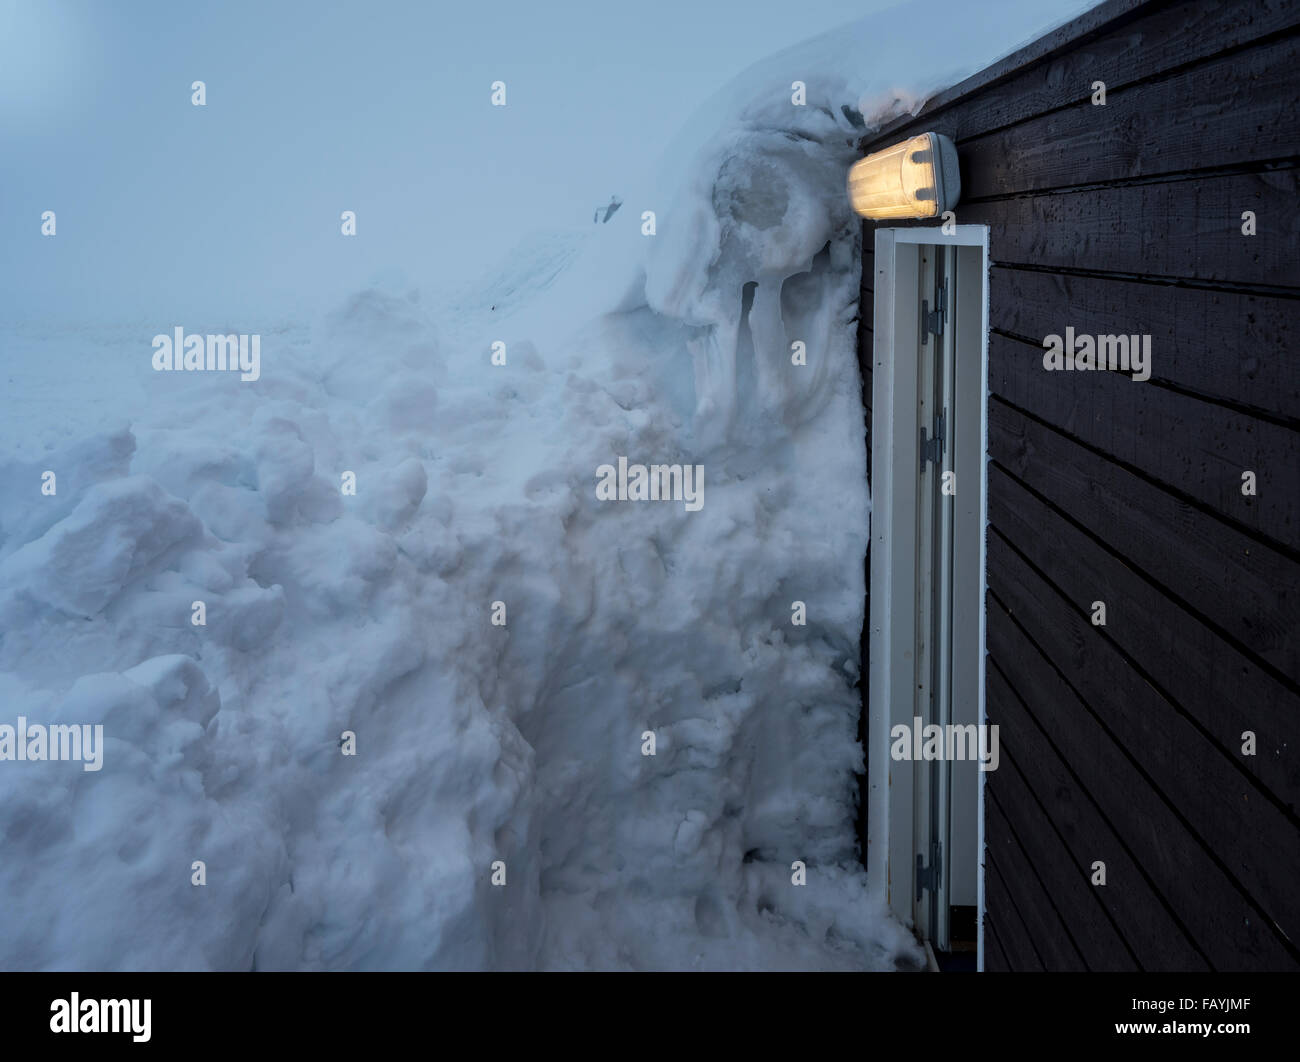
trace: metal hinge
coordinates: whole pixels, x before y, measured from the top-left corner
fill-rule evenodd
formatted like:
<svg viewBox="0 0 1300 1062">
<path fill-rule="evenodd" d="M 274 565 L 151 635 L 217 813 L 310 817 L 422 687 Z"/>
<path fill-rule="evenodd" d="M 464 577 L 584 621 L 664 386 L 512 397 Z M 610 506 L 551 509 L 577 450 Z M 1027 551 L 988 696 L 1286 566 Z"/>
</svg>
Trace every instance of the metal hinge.
<svg viewBox="0 0 1300 1062">
<path fill-rule="evenodd" d="M 938 842 L 932 842 L 930 846 L 930 866 L 924 866 L 924 856 L 918 852 L 916 859 L 916 893 L 915 898 L 918 903 L 921 899 L 923 891 L 927 889 L 933 894 L 937 892 L 940 884 L 940 876 L 942 868 L 942 848 Z"/>
<path fill-rule="evenodd" d="M 922 300 L 922 336 L 921 341 L 923 346 L 927 344 L 930 334 L 940 338 L 943 334 L 946 315 L 947 290 L 946 281 L 938 287 L 936 294 L 936 307 L 934 311 L 930 311 L 928 301 Z"/>
<path fill-rule="evenodd" d="M 939 465 L 942 461 L 946 428 L 946 412 L 941 412 L 936 419 L 933 437 L 928 437 L 924 425 L 920 429 L 920 473 L 924 473 L 927 461 Z"/>
</svg>

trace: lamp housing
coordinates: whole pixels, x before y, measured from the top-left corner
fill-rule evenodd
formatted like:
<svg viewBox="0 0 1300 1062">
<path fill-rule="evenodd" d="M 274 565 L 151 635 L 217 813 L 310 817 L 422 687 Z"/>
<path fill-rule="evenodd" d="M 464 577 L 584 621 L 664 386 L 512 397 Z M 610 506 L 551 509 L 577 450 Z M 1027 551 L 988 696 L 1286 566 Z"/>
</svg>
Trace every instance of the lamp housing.
<svg viewBox="0 0 1300 1062">
<path fill-rule="evenodd" d="M 876 220 L 935 218 L 956 205 L 961 189 L 956 148 L 951 139 L 941 134 L 931 132 L 917 135 L 860 159 L 849 169 L 847 187 L 851 206 L 858 215 Z"/>
</svg>

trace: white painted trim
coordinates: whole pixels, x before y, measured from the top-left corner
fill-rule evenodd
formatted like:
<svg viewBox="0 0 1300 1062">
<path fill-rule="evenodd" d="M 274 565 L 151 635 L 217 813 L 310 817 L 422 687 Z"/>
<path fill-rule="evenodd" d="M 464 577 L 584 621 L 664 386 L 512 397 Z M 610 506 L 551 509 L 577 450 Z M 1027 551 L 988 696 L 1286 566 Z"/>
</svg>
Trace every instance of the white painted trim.
<svg viewBox="0 0 1300 1062">
<path fill-rule="evenodd" d="M 878 659 L 887 659 L 891 646 L 888 604 L 890 593 L 889 537 L 884 533 L 876 499 L 890 496 L 890 449 L 876 440 L 892 438 L 892 358 L 887 356 L 893 331 L 895 229 L 877 228 L 874 235 L 872 402 L 870 441 L 872 512 L 870 522 L 869 612 L 868 616 L 869 668 L 867 678 L 868 743 L 867 842 L 866 861 L 869 885 L 883 903 L 891 906 L 888 851 L 889 827 L 889 747 L 878 738 L 882 733 L 888 738 L 888 669 L 877 665 Z"/>
<path fill-rule="evenodd" d="M 987 681 L 986 671 L 987 653 L 987 590 L 988 484 L 988 415 L 990 396 L 988 377 L 989 367 L 989 229 L 982 225 L 982 271 L 985 287 L 981 328 L 982 391 L 981 412 L 982 459 L 981 464 L 980 560 L 979 655 L 979 717 L 981 725 L 987 725 L 986 697 Z M 983 972 L 985 968 L 985 946 L 984 923 L 986 909 L 985 890 L 986 818 L 985 816 L 987 772 L 980 772 L 978 835 L 979 869 L 978 879 L 977 970 Z"/>
<path fill-rule="evenodd" d="M 978 246 L 983 248 L 987 261 L 988 241 L 988 226 L 968 224 L 953 226 L 953 234 L 944 234 L 941 227 L 917 227 L 886 229 L 880 228 L 876 229 L 877 247 L 882 234 L 891 233 L 894 244 L 928 244 L 962 246 Z M 876 268 L 879 276 L 880 266 L 878 262 Z"/>
<path fill-rule="evenodd" d="M 911 586 L 906 571 L 915 571 L 915 545 L 897 532 L 914 525 L 915 514 L 893 497 L 895 482 L 915 474 L 918 460 L 914 362 L 896 363 L 893 349 L 914 349 L 918 336 L 914 309 L 919 287 L 917 245 L 934 244 L 980 247 L 982 274 L 980 439 L 982 444 L 979 526 L 980 601 L 978 608 L 978 719 L 987 722 L 985 686 L 988 444 L 988 227 L 960 224 L 948 235 L 939 227 L 875 228 L 874 239 L 873 387 L 871 437 L 872 500 L 869 631 L 867 869 L 873 889 L 905 924 L 911 921 L 913 875 L 911 810 L 912 764 L 890 761 L 890 728 L 905 695 L 910 724 L 912 674 L 909 666 L 905 684 L 895 679 L 911 661 L 910 639 L 894 639 L 893 630 L 914 630 L 915 602 L 901 599 L 903 589 Z M 978 823 L 978 908 L 977 967 L 984 970 L 985 854 L 985 776 L 980 772 Z M 908 395 L 905 405 L 896 402 L 897 395 Z"/>
</svg>

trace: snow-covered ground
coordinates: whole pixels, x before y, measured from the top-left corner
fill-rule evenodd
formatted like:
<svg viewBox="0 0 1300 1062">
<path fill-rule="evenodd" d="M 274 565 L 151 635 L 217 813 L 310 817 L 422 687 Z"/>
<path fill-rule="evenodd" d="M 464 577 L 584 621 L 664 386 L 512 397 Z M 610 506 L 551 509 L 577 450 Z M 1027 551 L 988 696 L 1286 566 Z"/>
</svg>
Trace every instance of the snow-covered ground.
<svg viewBox="0 0 1300 1062">
<path fill-rule="evenodd" d="M 921 54 L 912 9 L 884 13 L 765 61 L 701 110 L 653 181 L 629 190 L 609 223 L 522 235 L 497 271 L 450 293 L 365 290 L 313 322 L 199 320 L 12 326 L 0 334 L 0 722 L 104 724 L 103 770 L 66 763 L 0 762 L 0 968 L 892 968 L 920 962 L 911 938 L 868 887 L 856 851 L 858 649 L 869 516 L 856 338 L 860 227 L 847 208 L 843 179 L 861 133 L 1087 5 L 1013 3 L 996 20 L 954 5 L 942 46 Z M 189 333 L 261 333 L 261 376 L 153 371 L 151 338 L 179 324 Z M 598 500 L 598 468 L 628 462 L 703 466 L 703 504 Z M 807 106 L 791 105 L 792 81 L 806 82 Z M 192 885 L 193 861 L 205 863 L 206 885 Z"/>
</svg>

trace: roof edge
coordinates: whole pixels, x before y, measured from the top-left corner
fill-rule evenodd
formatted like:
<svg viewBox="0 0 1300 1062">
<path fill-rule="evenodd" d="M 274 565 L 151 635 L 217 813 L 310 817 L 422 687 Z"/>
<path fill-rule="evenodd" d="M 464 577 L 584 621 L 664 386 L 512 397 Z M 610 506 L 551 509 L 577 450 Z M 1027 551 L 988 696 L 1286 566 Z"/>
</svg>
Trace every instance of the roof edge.
<svg viewBox="0 0 1300 1062">
<path fill-rule="evenodd" d="M 861 138 L 858 148 L 864 152 L 870 146 L 904 128 L 944 109 L 963 97 L 992 86 L 1036 64 L 1045 62 L 1091 38 L 1097 37 L 1141 16 L 1170 5 L 1173 0 L 1105 0 L 1094 7 L 958 83 L 929 97 L 919 112 L 901 116 Z"/>
</svg>

